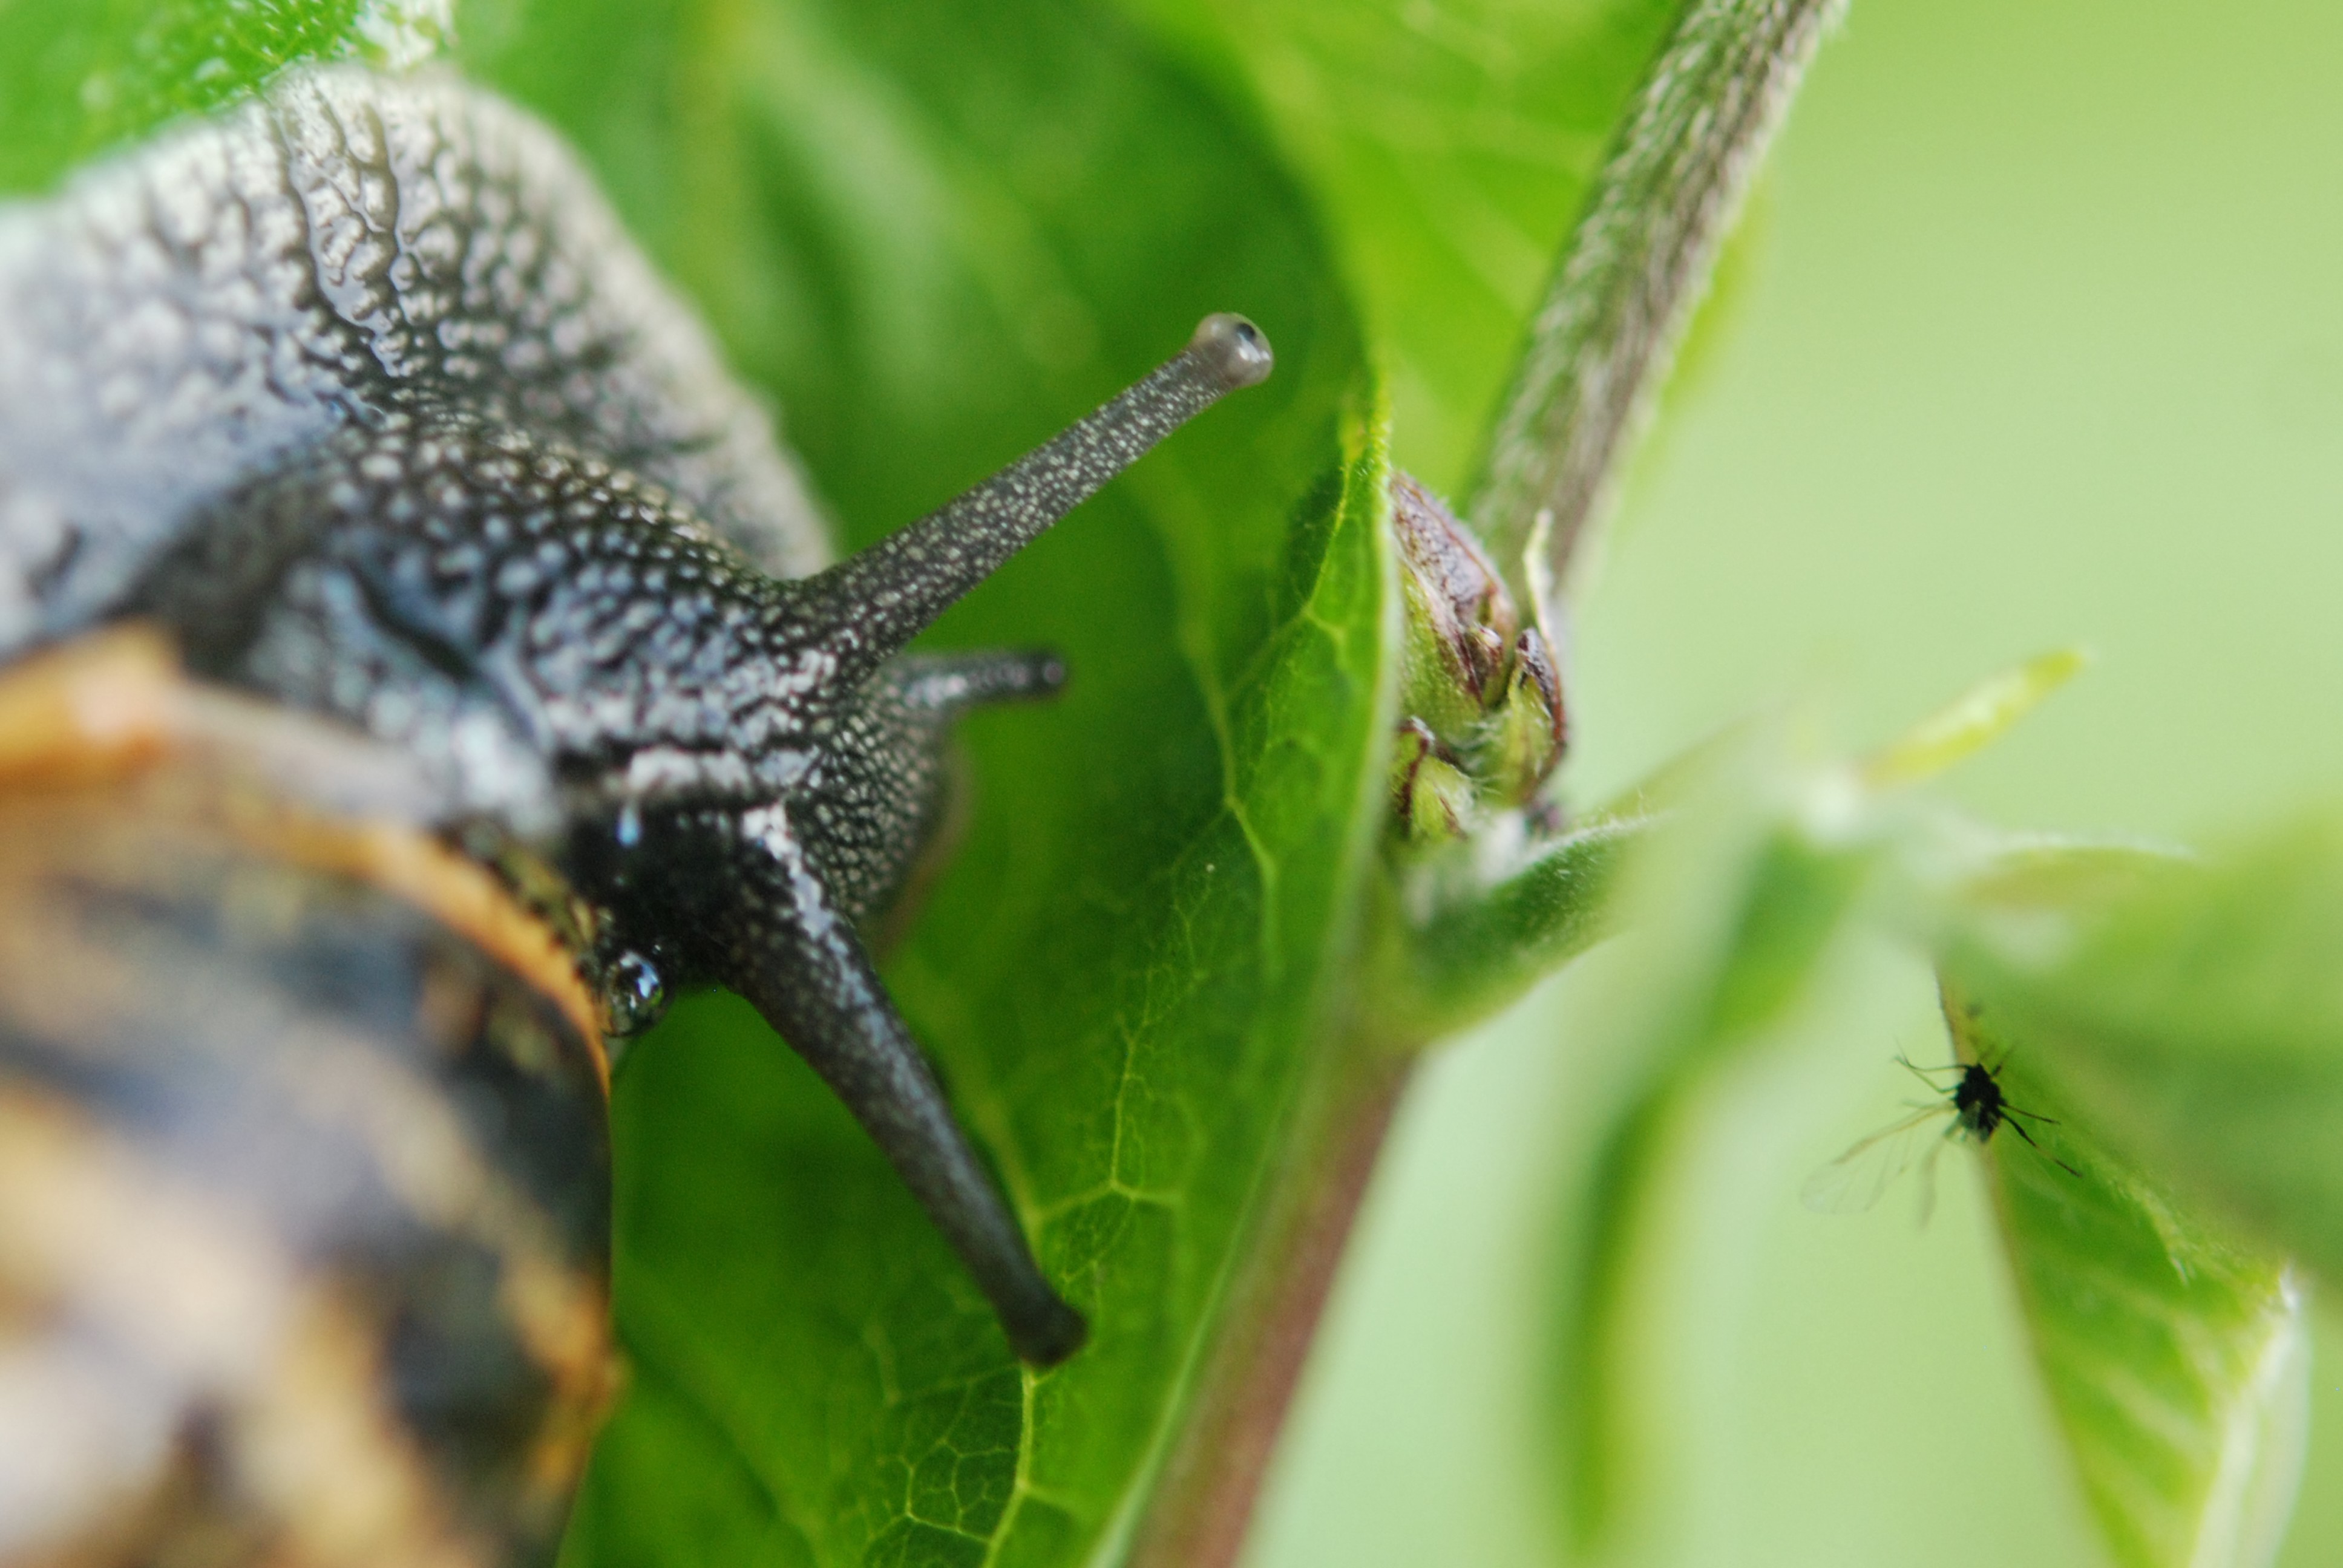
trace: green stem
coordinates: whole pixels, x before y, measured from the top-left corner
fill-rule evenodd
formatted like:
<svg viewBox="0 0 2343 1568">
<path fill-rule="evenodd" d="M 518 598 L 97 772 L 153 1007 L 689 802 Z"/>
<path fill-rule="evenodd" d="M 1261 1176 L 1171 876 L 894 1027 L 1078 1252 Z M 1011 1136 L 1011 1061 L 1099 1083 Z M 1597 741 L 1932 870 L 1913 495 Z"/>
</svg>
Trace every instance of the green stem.
<svg viewBox="0 0 2343 1568">
<path fill-rule="evenodd" d="M 1535 590 L 1525 555 L 1543 533 L 1545 570 L 1559 581 L 1587 521 L 1607 496 L 1622 456 L 1708 276 L 1717 245 L 1737 210 L 1742 192 L 1826 26 L 1845 0 L 1690 0 L 1669 43 L 1646 77 L 1539 307 L 1466 514 L 1493 551 L 1517 595 Z"/>
<path fill-rule="evenodd" d="M 1366 1189 L 1419 1051 L 1393 1052 L 1366 1048 L 1346 1030 L 1300 1101 L 1290 1154 L 1265 1197 L 1190 1414 L 1129 1559 L 1130 1568 L 1228 1568 L 1242 1547 L 1262 1481 Z"/>
</svg>

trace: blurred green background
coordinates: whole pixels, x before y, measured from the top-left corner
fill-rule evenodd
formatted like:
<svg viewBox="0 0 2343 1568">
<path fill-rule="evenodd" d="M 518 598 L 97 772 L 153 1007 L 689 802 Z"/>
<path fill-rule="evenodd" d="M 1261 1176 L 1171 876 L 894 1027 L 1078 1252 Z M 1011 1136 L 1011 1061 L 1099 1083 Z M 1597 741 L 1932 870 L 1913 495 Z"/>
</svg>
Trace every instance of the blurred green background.
<svg viewBox="0 0 2343 1568">
<path fill-rule="evenodd" d="M 1875 743 L 1986 671 L 2052 645 L 2086 643 L 2099 662 L 2035 719 L 1942 786 L 1959 805 L 1996 822 L 2202 840 L 2343 783 L 2343 10 L 2329 0 L 1855 0 L 1778 146 L 1729 272 L 1582 591 L 1574 648 L 1575 797 L 1595 800 L 1731 715 L 1785 692 L 1820 692 L 1842 744 Z M 1901 1101 L 1893 1052 L 1944 1059 L 1926 977 L 1885 952 L 1850 972 L 1789 1048 L 1717 1087 L 1698 1159 L 1673 1185 L 1673 1303 L 1684 1354 L 1662 1398 L 1677 1426 L 1683 1562 L 1708 1565 L 2087 1565 L 2101 1560 L 2031 1369 L 1974 1170 L 1956 1171 L 1926 1231 L 1898 1201 L 1855 1219 L 1811 1215 L 1795 1200 L 1800 1180 Z M 1630 960 L 1606 950 L 1428 1069 L 1393 1138 L 1271 1483 L 1250 1565 L 1554 1563 L 1554 1481 L 1538 1436 L 1555 1214 L 1584 1150 L 1581 1044 L 1600 1040 L 1605 985 Z M 2321 1308 L 2312 1444 L 2288 1568 L 2343 1562 L 2343 1312 Z"/>
</svg>

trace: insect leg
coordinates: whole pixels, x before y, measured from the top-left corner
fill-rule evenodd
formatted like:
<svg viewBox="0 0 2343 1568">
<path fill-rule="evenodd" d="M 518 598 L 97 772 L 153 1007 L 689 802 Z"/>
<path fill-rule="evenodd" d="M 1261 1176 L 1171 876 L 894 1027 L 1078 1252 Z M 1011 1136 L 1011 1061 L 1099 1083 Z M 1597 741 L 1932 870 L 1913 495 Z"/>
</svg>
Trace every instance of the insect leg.
<svg viewBox="0 0 2343 1568">
<path fill-rule="evenodd" d="M 2078 1179 L 2082 1176 L 2080 1171 L 2059 1157 L 2050 1154 L 2015 1118 L 2017 1113 L 2008 1111 L 2005 1106 L 2006 1124 L 2038 1154 Z M 2057 1124 L 2047 1118 L 2034 1116 L 2033 1120 Z"/>
<path fill-rule="evenodd" d="M 1051 1366 L 1078 1350 L 1087 1334 L 1082 1318 L 1056 1294 L 1041 1272 L 1011 1211 L 955 1119 L 929 1062 L 896 1010 L 850 921 L 838 910 L 778 806 L 746 819 L 735 876 L 741 879 L 720 979 L 749 1001 L 827 1082 L 872 1137 L 962 1260 L 997 1312 L 1017 1354 L 1035 1366 Z"/>
<path fill-rule="evenodd" d="M 1938 1066 L 1923 1067 L 1911 1061 L 1908 1057 L 1899 1053 L 1896 1059 L 1898 1063 L 1916 1075 L 1921 1077 L 1924 1082 L 1930 1082 L 1931 1089 L 1935 1091 L 1935 1086 L 1927 1076 L 1933 1073 L 1966 1071 L 1965 1066 L 1958 1062 Z"/>
</svg>

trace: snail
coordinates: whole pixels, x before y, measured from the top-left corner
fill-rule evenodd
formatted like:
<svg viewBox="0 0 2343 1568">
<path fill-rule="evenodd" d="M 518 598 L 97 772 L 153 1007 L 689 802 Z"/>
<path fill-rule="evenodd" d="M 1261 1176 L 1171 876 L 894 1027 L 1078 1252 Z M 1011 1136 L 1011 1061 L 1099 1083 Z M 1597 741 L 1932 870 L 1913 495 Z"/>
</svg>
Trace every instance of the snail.
<svg viewBox="0 0 2343 1568">
<path fill-rule="evenodd" d="M 904 647 L 950 604 L 1188 418 L 1271 370 L 1267 341 L 1240 317 L 1208 317 L 1182 351 L 1088 417 L 947 506 L 840 562 L 762 407 L 729 379 L 703 327 L 664 286 L 553 132 L 456 75 L 327 66 L 292 70 L 251 101 L 78 175 L 54 196 L 0 209 L 0 714 L 87 648 L 119 685 L 242 716 L 234 734 L 316 733 L 230 789 L 361 836 L 372 827 L 464 853 L 466 907 L 494 905 L 497 929 L 546 931 L 602 999 L 586 1018 L 542 960 L 525 970 L 401 883 L 397 918 L 462 937 L 478 960 L 468 991 L 409 953 L 399 994 L 418 1019 L 447 991 L 458 1020 L 531 1018 L 526 1050 L 484 1022 L 429 1025 L 477 1052 L 569 1063 L 558 1151 L 508 1114 L 508 1149 L 466 1145 L 458 1120 L 433 1122 L 487 1181 L 506 1160 L 550 1160 L 593 1190 L 557 1250 L 572 1302 L 598 1297 L 607 1245 L 606 1128 L 576 1111 L 607 1025 L 639 1026 L 667 985 L 719 982 L 744 996 L 841 1096 L 965 1262 L 1020 1358 L 1046 1368 L 1080 1348 L 1084 1322 L 1052 1289 L 880 980 L 861 934 L 901 893 L 938 821 L 941 748 L 953 718 L 981 703 L 1047 696 L 1065 674 L 1045 652 L 909 655 Z M 447 1504 L 447 1548 L 400 1561 L 489 1562 L 546 1534 L 591 1426 L 600 1344 L 568 1311 L 559 1363 L 528 1351 L 533 1413 L 463 1428 L 478 1472 L 525 1475 L 491 1503 Z M 217 1388 L 179 1413 L 167 1485 L 274 1495 Z M 399 809 L 316 800 L 295 759 L 332 754 L 328 773 L 397 776 Z M 271 841 L 263 856 L 307 897 L 387 897 L 369 876 L 299 860 Z M 285 1252 L 324 1279 L 367 1277 L 375 1241 L 324 1235 Z M 162 637 L 186 673 L 119 676 L 126 625 Z M 41 1049 L 0 1012 L 0 1106 Z M 33 751 L 75 758 L 105 748 L 72 725 L 30 722 Z M 212 800 L 211 775 L 159 742 L 141 764 Z M 181 1082 L 166 1030 L 143 1030 L 136 1073 Z M 518 1322 L 511 1271 L 468 1307 Z M 0 1326 L 0 1355 L 41 1355 L 42 1342 Z M 385 1322 L 433 1305 L 411 1280 Z M 77 1332 L 69 1312 L 49 1324 L 46 1352 Z M 438 1456 L 446 1433 L 398 1440 Z"/>
</svg>

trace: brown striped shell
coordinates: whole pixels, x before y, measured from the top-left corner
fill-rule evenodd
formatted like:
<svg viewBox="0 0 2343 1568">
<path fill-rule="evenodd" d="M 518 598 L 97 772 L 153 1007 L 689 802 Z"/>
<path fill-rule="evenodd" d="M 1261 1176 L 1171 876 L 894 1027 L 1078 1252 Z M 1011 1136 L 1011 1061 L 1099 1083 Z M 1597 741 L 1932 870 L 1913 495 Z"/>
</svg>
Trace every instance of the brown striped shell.
<svg viewBox="0 0 2343 1568">
<path fill-rule="evenodd" d="M 398 758 L 330 725 L 184 680 L 153 637 L 131 631 L 96 637 L 0 675 L 0 1563 L 280 1563 L 471 1568 L 548 1555 L 614 1377 L 607 1325 L 608 1214 L 606 1067 L 593 1007 L 565 947 L 491 875 L 442 846 L 414 814 L 429 796 Z"/>
</svg>

